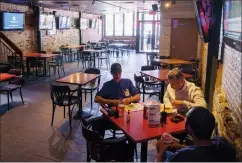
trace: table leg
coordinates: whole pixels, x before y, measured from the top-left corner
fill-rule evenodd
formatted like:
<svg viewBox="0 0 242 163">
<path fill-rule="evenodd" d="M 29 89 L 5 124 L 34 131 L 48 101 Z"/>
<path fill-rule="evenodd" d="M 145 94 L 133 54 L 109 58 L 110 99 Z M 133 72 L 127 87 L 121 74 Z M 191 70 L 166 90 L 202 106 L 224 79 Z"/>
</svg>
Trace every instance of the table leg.
<svg viewBox="0 0 242 163">
<path fill-rule="evenodd" d="M 147 162 L 147 154 L 148 146 L 148 142 L 142 142 L 141 145 L 141 162 Z"/>
<path fill-rule="evenodd" d="M 30 71 L 29 58 L 27 56 L 26 61 L 27 72 L 29 75 Z"/>
<path fill-rule="evenodd" d="M 46 62 L 46 58 L 44 58 L 44 75 L 48 74 L 47 73 L 47 71 L 46 64 L 47 66 Z"/>
<path fill-rule="evenodd" d="M 161 81 L 161 87 L 160 98 L 160 102 L 163 103 L 164 92 L 165 88 L 165 81 Z"/>
<path fill-rule="evenodd" d="M 82 87 L 80 84 L 78 87 L 79 91 L 78 92 L 78 96 L 80 99 L 80 101 L 78 109 L 79 109 L 77 113 L 74 117 L 76 119 L 80 119 L 87 118 L 91 117 L 94 113 L 94 111 L 88 108 L 84 110 L 82 108 Z"/>
</svg>

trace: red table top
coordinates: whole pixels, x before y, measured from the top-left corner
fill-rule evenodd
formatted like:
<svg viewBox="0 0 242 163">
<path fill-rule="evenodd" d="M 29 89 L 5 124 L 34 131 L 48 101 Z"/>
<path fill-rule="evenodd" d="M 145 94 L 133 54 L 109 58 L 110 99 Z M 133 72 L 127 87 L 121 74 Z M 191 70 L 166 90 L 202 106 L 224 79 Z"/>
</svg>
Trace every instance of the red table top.
<svg viewBox="0 0 242 163">
<path fill-rule="evenodd" d="M 55 57 L 61 54 L 47 54 L 43 53 L 31 52 L 24 52 L 24 57 L 29 57 L 44 58 L 50 58 Z"/>
<path fill-rule="evenodd" d="M 154 70 L 146 71 L 142 71 L 139 73 L 144 74 L 150 76 L 157 79 L 158 80 L 163 81 L 168 80 L 168 79 L 167 75 L 170 70 L 168 69 L 161 69 L 159 70 Z M 183 73 L 184 78 L 188 78 L 192 77 L 192 75 Z"/>
<path fill-rule="evenodd" d="M 5 73 L 0 73 L 0 81 L 5 81 L 13 78 L 17 76 L 16 75 Z"/>
<path fill-rule="evenodd" d="M 56 82 L 64 83 L 69 84 L 80 85 L 84 85 L 95 79 L 99 77 L 100 75 L 93 74 L 89 74 L 80 72 L 79 73 L 75 73 L 60 79 L 57 79 Z"/>
<path fill-rule="evenodd" d="M 185 121 L 183 121 L 179 123 L 174 123 L 170 121 L 171 116 L 168 116 L 167 120 L 167 124 L 162 127 L 161 125 L 157 126 L 151 126 L 148 124 L 148 120 L 144 119 L 143 118 L 143 111 L 140 111 L 130 112 L 130 121 L 129 125 L 126 121 L 127 113 L 126 111 L 123 117 L 116 118 L 114 117 L 109 117 L 105 109 L 102 108 L 101 110 L 105 117 L 106 117 L 110 120 L 118 127 L 129 137 L 136 143 L 145 142 L 149 140 L 155 139 L 160 137 L 164 132 L 171 133 L 177 133 L 185 131 Z"/>
</svg>

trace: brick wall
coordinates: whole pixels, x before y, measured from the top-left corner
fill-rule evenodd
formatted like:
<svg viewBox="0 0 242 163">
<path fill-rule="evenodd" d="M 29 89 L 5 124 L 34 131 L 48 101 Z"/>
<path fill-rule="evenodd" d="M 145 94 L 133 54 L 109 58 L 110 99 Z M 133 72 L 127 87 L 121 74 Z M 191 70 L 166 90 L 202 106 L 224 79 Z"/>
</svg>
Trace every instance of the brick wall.
<svg viewBox="0 0 242 163">
<path fill-rule="evenodd" d="M 71 29 L 61 30 L 57 29 L 56 34 L 54 35 L 48 35 L 46 30 L 41 30 L 42 42 L 42 48 L 41 50 L 50 52 L 53 51 L 58 51 L 62 44 L 63 45 L 77 44 L 78 46 L 80 43 L 80 30 L 75 27 L 71 27 Z M 45 7 L 44 12 L 51 13 L 49 12 L 53 13 L 53 11 L 56 11 L 55 17 L 63 16 L 67 16 L 72 18 L 72 20 L 80 18 L 79 17 L 79 13 L 65 10 L 55 10 L 46 8 Z M 73 20 L 72 23 L 73 25 Z"/>
<path fill-rule="evenodd" d="M 241 69 L 242 57 L 241 52 L 239 52 L 226 45 L 225 46 L 224 53 L 223 64 L 219 64 L 218 68 L 217 73 L 216 85 L 213 100 L 213 110 L 216 114 L 216 116 L 218 123 L 219 134 L 225 137 L 230 140 L 230 142 L 234 144 L 236 148 L 238 159 L 242 162 L 242 92 L 241 79 L 242 67 Z"/>
<path fill-rule="evenodd" d="M 33 10 L 27 6 L 18 5 L 5 3 L 0 3 L 0 11 L 4 11 L 21 12 L 25 12 L 25 30 L 23 31 L 4 31 L 3 33 L 15 43 L 21 50 L 26 51 L 35 51 L 37 50 L 36 37 L 35 28 L 36 28 L 34 23 L 35 21 Z"/>
<path fill-rule="evenodd" d="M 160 55 L 169 56 L 170 54 L 170 45 L 171 27 L 171 19 L 174 18 L 195 18 L 195 13 L 193 3 L 192 1 L 183 1 L 181 2 L 177 1 L 175 5 L 172 5 L 169 9 L 163 8 L 163 3 L 161 6 L 161 12 L 160 23 L 161 27 L 160 32 Z M 198 53 L 197 52 L 198 56 L 200 53 L 200 49 L 201 41 L 199 37 L 198 42 L 198 49 L 197 47 Z"/>
</svg>

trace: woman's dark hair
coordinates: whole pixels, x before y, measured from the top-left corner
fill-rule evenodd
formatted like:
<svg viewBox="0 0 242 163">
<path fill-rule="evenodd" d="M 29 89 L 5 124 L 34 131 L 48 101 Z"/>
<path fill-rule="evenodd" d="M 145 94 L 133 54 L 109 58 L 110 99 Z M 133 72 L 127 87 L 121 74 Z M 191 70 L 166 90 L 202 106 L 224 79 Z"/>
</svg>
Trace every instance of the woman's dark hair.
<svg viewBox="0 0 242 163">
<path fill-rule="evenodd" d="M 211 113 L 206 109 L 202 107 L 194 107 L 190 110 L 188 111 L 186 119 L 186 126 L 189 124 L 194 134 L 198 139 L 203 140 L 209 140 L 211 137 L 213 131 L 215 127 L 215 119 L 212 113 Z"/>
</svg>

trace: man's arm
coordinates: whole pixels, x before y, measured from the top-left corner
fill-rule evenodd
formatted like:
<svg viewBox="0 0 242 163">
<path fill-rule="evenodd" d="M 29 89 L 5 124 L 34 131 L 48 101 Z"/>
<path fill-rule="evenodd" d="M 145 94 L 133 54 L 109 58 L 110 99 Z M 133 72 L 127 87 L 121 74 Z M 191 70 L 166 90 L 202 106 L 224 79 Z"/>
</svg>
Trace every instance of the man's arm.
<svg viewBox="0 0 242 163">
<path fill-rule="evenodd" d="M 170 106 L 172 106 L 172 102 L 170 101 L 170 97 L 171 99 L 169 92 L 168 91 L 169 87 L 168 89 L 169 85 L 168 84 L 167 89 L 164 95 L 163 100 L 164 104 Z"/>
<path fill-rule="evenodd" d="M 140 94 L 137 94 L 128 98 L 123 99 L 122 102 L 125 104 L 129 104 L 134 102 L 135 103 L 139 102 L 140 100 Z"/>
<path fill-rule="evenodd" d="M 121 101 L 125 104 L 129 104 L 133 102 L 135 102 L 135 103 L 140 101 L 140 94 L 136 87 L 134 86 L 131 80 L 129 80 L 129 86 L 130 84 L 129 89 L 129 90 L 131 94 L 131 97 L 126 98 Z"/>
<path fill-rule="evenodd" d="M 193 101 L 194 102 L 185 101 L 184 99 L 183 103 L 189 110 L 191 107 L 198 106 L 202 107 L 207 108 L 207 104 L 204 98 L 204 96 L 203 91 L 199 88 L 198 87 L 193 91 L 191 93 L 191 98 Z"/>
<path fill-rule="evenodd" d="M 121 101 L 120 100 L 116 100 L 106 99 L 100 96 L 96 95 L 95 100 L 95 102 L 100 104 L 102 106 L 106 104 L 111 105 L 117 105 L 121 103 Z"/>
</svg>

